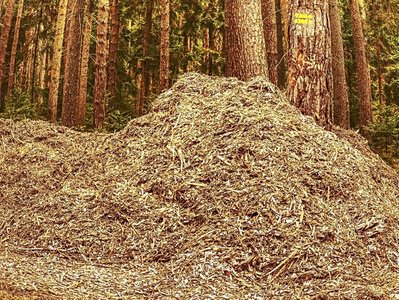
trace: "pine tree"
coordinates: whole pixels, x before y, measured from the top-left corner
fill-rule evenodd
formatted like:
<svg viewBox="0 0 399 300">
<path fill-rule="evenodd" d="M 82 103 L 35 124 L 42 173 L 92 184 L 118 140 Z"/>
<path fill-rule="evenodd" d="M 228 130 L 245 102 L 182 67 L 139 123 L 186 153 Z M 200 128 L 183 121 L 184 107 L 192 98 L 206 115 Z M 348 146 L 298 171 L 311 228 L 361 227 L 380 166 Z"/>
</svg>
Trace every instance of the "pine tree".
<svg viewBox="0 0 399 300">
<path fill-rule="evenodd" d="M 110 39 L 109 50 L 109 60 L 108 83 L 108 89 L 109 95 L 108 106 L 110 110 L 115 109 L 116 91 L 116 87 L 117 65 L 117 56 L 119 33 L 119 0 L 112 0 L 112 5 L 110 13 L 111 17 Z"/>
<path fill-rule="evenodd" d="M 328 11 L 328 0 L 315 1 L 311 0 L 290 0 L 288 52 L 288 97 L 291 102 L 300 109 L 303 114 L 312 116 L 319 125 L 329 128 L 332 121 L 332 115 L 331 104 L 332 100 L 331 55 L 330 26 Z"/>
<path fill-rule="evenodd" d="M 64 126 L 72 127 L 77 126 L 85 126 L 85 119 L 79 112 L 79 83 L 82 46 L 83 39 L 83 24 L 85 7 L 86 1 L 82 0 L 77 1 L 71 0 L 74 4 L 70 22 L 69 34 L 67 40 L 67 54 L 65 64 L 65 70 L 64 81 L 65 81 L 63 97 L 61 121 Z"/>
<path fill-rule="evenodd" d="M 340 11 L 337 0 L 329 0 L 329 12 L 331 23 L 331 32 L 332 54 L 333 89 L 333 93 L 334 97 L 333 106 L 334 124 L 349 130 L 350 124 L 349 103 L 345 73 L 345 64 L 343 46 L 341 25 L 340 16 Z"/>
<path fill-rule="evenodd" d="M 262 9 L 263 29 L 265 39 L 266 47 L 266 55 L 268 67 L 270 81 L 276 85 L 279 85 L 278 78 L 278 67 L 279 60 L 278 56 L 277 25 L 276 17 L 275 0 L 261 0 Z"/>
<path fill-rule="evenodd" d="M 0 88 L 1 86 L 3 81 L 5 64 L 6 52 L 8 44 L 9 36 L 11 25 L 13 14 L 15 2 L 15 0 L 7 0 L 4 17 L 2 26 L 3 25 L 0 37 Z M 1 87 L 0 89 L 0 111 L 2 111 L 3 103 L 3 97 L 1 93 Z"/>
<path fill-rule="evenodd" d="M 225 17 L 226 45 L 226 76 L 238 77 L 241 80 L 248 80 L 253 77 L 258 76 L 263 76 L 268 77 L 268 69 L 266 57 L 266 51 L 265 42 L 263 34 L 263 29 L 261 11 L 261 4 L 260 0 L 225 0 Z"/>
<path fill-rule="evenodd" d="M 7 98 L 9 99 L 11 95 L 11 93 L 13 89 L 15 78 L 14 79 L 15 73 L 15 63 L 16 59 L 17 49 L 19 38 L 21 19 L 23 11 L 24 4 L 24 0 L 20 0 L 18 4 L 18 9 L 17 16 L 14 29 L 14 34 L 11 52 L 10 61 L 9 75 L 7 91 Z"/>
<path fill-rule="evenodd" d="M 105 128 L 105 99 L 107 80 L 107 36 L 108 22 L 109 4 L 108 0 L 99 0 L 98 9 L 98 22 L 97 27 L 96 50 L 96 70 L 95 77 L 94 96 L 93 100 L 94 118 L 94 128 L 99 129 Z"/>
<path fill-rule="evenodd" d="M 370 73 L 368 60 L 366 54 L 364 37 L 360 12 L 357 0 L 349 0 L 349 5 L 351 21 L 351 25 L 354 43 L 357 71 L 359 98 L 359 120 L 360 134 L 370 140 L 370 134 L 367 130 L 367 127 L 372 120 L 371 84 Z"/>
<path fill-rule="evenodd" d="M 167 89 L 169 84 L 169 47 L 170 25 L 169 16 L 170 4 L 169 0 L 161 0 L 161 31 L 160 54 L 160 68 L 159 91 L 161 92 Z"/>
</svg>

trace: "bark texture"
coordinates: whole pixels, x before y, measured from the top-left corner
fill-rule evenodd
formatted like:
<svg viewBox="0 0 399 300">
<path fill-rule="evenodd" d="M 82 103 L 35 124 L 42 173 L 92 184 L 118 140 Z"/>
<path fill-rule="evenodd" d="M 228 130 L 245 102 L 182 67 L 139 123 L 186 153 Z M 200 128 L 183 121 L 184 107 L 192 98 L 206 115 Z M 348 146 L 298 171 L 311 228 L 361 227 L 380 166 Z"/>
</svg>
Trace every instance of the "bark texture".
<svg viewBox="0 0 399 300">
<path fill-rule="evenodd" d="M 370 140 L 370 134 L 365 127 L 372 121 L 372 112 L 371 89 L 371 82 L 369 65 L 365 49 L 365 41 L 363 33 L 361 17 L 359 7 L 357 0 L 349 0 L 349 7 L 351 18 L 351 25 L 354 42 L 357 71 L 359 98 L 359 120 L 360 134 Z"/>
<path fill-rule="evenodd" d="M 261 0 L 263 27 L 264 34 L 266 47 L 266 55 L 268 67 L 270 81 L 276 85 L 279 85 L 278 78 L 278 64 L 279 60 L 278 56 L 277 35 L 277 24 L 276 17 L 275 0 Z"/>
<path fill-rule="evenodd" d="M 332 84 L 330 26 L 328 10 L 328 0 L 317 1 L 309 0 L 290 0 L 288 52 L 288 97 L 292 104 L 299 108 L 302 113 L 314 117 L 317 124 L 329 128 L 332 121 Z"/>
<path fill-rule="evenodd" d="M 98 6 L 98 20 L 97 29 L 96 64 L 96 70 L 94 92 L 94 128 L 99 129 L 103 129 L 105 126 L 105 97 L 107 82 L 107 40 L 108 18 L 109 4 L 108 0 L 100 0 Z"/>
<path fill-rule="evenodd" d="M 350 120 L 349 103 L 345 71 L 345 66 L 343 46 L 339 4 L 337 0 L 329 0 L 329 12 L 331 23 L 332 60 L 333 84 L 333 110 L 334 124 L 346 129 L 350 129 Z"/>
<path fill-rule="evenodd" d="M 160 54 L 160 66 L 159 91 L 161 92 L 169 88 L 169 49 L 170 27 L 170 12 L 169 14 L 170 8 L 170 0 L 161 0 L 161 31 Z"/>
<path fill-rule="evenodd" d="M 79 112 L 79 83 L 81 56 L 82 49 L 83 27 L 84 14 L 86 1 L 82 0 L 77 1 L 69 0 L 75 2 L 73 9 L 72 16 L 70 22 L 69 34 L 67 43 L 67 55 L 65 65 L 65 82 L 62 109 L 61 121 L 64 126 L 72 127 L 77 126 L 85 126 L 85 120 Z"/>
<path fill-rule="evenodd" d="M 253 77 L 260 76 L 268 77 L 268 69 L 267 64 L 265 42 L 263 34 L 263 27 L 261 13 L 261 4 L 260 0 L 225 0 L 225 20 L 226 42 L 226 76 L 236 77 L 242 80 L 248 80 Z"/>
<path fill-rule="evenodd" d="M 115 108 L 116 92 L 117 63 L 117 56 L 119 33 L 119 0 L 112 0 L 111 17 L 110 39 L 109 52 L 109 60 L 108 83 L 108 89 L 109 95 L 108 106 L 111 110 Z"/>
<path fill-rule="evenodd" d="M 3 20 L 1 33 L 0 38 L 0 88 L 1 86 L 4 75 L 5 61 L 7 48 L 8 44 L 9 36 L 12 20 L 15 2 L 15 0 L 8 0 L 6 4 L 5 12 Z M 2 110 L 3 104 L 3 96 L 1 93 L 1 87 L 0 90 L 0 111 Z"/>
<path fill-rule="evenodd" d="M 89 69 L 90 47 L 92 27 L 93 11 L 94 7 L 93 0 L 87 0 L 86 16 L 84 24 L 84 31 L 82 49 L 82 53 L 80 70 L 79 87 L 79 96 L 78 107 L 79 119 L 86 119 L 86 107 L 87 93 L 88 75 Z"/>
<path fill-rule="evenodd" d="M 56 29 L 53 46 L 53 56 L 50 73 L 51 79 L 50 78 L 49 99 L 48 109 L 49 111 L 49 120 L 54 123 L 57 121 L 57 109 L 60 80 L 61 63 L 62 59 L 64 34 L 66 18 L 67 8 L 67 0 L 60 0 L 57 19 Z"/>
<path fill-rule="evenodd" d="M 280 0 L 275 0 L 276 10 L 276 14 L 277 36 L 277 40 L 278 62 L 277 68 L 278 74 L 278 86 L 281 90 L 282 89 L 284 88 L 286 83 L 285 76 L 285 71 L 284 50 L 283 42 L 284 36 L 283 32 L 282 15 L 281 11 L 282 9 Z"/>
<path fill-rule="evenodd" d="M 154 4 L 154 0 L 146 0 L 146 12 L 144 32 L 143 41 L 143 56 L 144 58 L 141 64 L 141 71 L 140 90 L 140 94 L 136 101 L 136 116 L 142 116 L 144 111 L 144 103 L 145 99 L 149 96 L 150 91 L 149 87 L 150 79 L 149 64 L 149 60 L 146 58 L 148 50 L 148 47 L 151 41 L 152 23 L 152 17 Z"/>
<path fill-rule="evenodd" d="M 21 19 L 24 5 L 24 0 L 20 0 L 18 4 L 18 9 L 17 16 L 14 29 L 14 36 L 12 46 L 10 59 L 9 76 L 7 90 L 7 98 L 9 99 L 14 86 L 15 76 L 15 65 L 17 49 L 20 30 Z"/>
</svg>

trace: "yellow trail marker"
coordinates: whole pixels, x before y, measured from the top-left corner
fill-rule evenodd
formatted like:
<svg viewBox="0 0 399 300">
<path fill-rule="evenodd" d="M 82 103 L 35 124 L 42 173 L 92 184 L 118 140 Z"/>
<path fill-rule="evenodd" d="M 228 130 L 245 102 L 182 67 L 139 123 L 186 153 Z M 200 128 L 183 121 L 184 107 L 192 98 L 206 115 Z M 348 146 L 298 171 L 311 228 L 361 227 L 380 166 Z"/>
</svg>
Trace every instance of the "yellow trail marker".
<svg viewBox="0 0 399 300">
<path fill-rule="evenodd" d="M 298 24 L 309 24 L 309 25 L 313 24 L 313 20 L 312 22 L 313 16 L 311 15 L 309 15 L 305 13 L 295 13 L 295 17 L 294 22 Z"/>
</svg>

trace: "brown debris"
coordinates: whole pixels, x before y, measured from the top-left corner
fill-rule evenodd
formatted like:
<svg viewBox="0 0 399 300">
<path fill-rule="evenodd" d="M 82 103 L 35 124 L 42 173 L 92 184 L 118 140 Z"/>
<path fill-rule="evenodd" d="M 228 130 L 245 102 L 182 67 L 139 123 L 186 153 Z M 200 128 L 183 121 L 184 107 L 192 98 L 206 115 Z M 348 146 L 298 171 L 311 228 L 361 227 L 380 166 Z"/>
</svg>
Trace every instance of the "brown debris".
<svg viewBox="0 0 399 300">
<path fill-rule="evenodd" d="M 81 133 L 39 121 L 0 121 L 0 299 L 13 295 L 18 299 L 331 299 L 399 299 L 399 176 L 367 147 L 367 143 L 355 133 L 339 129 L 329 132 L 316 125 L 311 118 L 302 116 L 270 83 L 259 78 L 246 83 L 230 78 L 217 78 L 191 73 L 184 76 L 168 91 L 159 96 L 150 114 L 134 120 L 121 132 L 114 134 Z"/>
</svg>

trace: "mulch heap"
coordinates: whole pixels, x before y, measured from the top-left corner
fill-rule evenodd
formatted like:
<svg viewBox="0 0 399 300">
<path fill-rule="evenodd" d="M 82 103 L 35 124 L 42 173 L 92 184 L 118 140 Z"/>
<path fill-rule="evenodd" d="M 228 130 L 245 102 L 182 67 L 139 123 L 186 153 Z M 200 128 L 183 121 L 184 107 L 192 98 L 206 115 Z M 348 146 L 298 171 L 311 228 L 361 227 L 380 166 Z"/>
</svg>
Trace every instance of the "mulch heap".
<svg viewBox="0 0 399 300">
<path fill-rule="evenodd" d="M 172 88 L 158 97 L 150 114 L 131 121 L 125 129 L 115 134 L 84 133 L 39 121 L 20 121 L 0 120 L 0 299 L 399 299 L 399 176 L 368 148 L 366 141 L 353 132 L 336 129 L 329 133 L 316 125 L 312 118 L 302 116 L 273 85 L 263 79 L 242 82 L 232 78 L 219 78 L 190 73 L 180 78 Z"/>
</svg>

